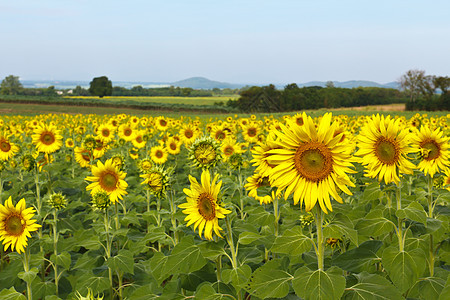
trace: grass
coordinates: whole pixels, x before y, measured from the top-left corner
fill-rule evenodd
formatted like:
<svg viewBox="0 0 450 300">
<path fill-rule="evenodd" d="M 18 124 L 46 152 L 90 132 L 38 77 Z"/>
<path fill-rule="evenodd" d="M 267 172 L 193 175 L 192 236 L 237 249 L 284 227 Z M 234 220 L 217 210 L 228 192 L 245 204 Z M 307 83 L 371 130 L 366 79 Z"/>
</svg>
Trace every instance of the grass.
<svg viewBox="0 0 450 300">
<path fill-rule="evenodd" d="M 218 102 L 222 102 L 224 103 L 231 99 L 231 100 L 235 100 L 240 97 L 237 95 L 233 95 L 231 96 L 222 96 L 200 97 L 192 97 L 154 96 L 137 97 L 131 96 L 109 96 L 101 98 L 93 96 L 67 96 L 63 98 L 72 99 L 95 99 L 100 101 L 105 100 L 116 102 L 133 101 L 145 103 L 158 103 L 175 104 L 198 105 L 213 105 Z"/>
<path fill-rule="evenodd" d="M 189 112 L 171 112 L 159 110 L 142 110 L 126 108 L 102 107 L 87 107 L 81 106 L 59 105 L 33 104 L 9 103 L 0 103 L 0 115 L 35 115 L 51 113 L 58 114 L 90 114 L 109 115 L 122 113 L 139 116 L 147 115 L 148 116 L 158 116 L 163 115 L 167 117 L 178 118 L 182 116 L 194 118 L 200 116 L 203 118 L 224 118 L 227 116 L 248 117 L 252 114 L 215 113 Z M 333 111 L 333 115 L 346 115 L 350 116 L 369 115 L 378 113 L 404 116 L 410 118 L 417 113 L 424 114 L 435 117 L 446 116 L 450 112 L 444 111 L 437 112 L 411 111 L 381 111 L 379 106 L 377 109 L 370 110 L 342 109 L 327 110 L 323 109 L 305 111 L 313 117 L 321 116 L 327 112 Z M 285 112 L 283 113 L 262 113 L 256 114 L 260 117 L 267 116 L 281 117 L 284 115 L 292 115 L 297 112 Z"/>
</svg>

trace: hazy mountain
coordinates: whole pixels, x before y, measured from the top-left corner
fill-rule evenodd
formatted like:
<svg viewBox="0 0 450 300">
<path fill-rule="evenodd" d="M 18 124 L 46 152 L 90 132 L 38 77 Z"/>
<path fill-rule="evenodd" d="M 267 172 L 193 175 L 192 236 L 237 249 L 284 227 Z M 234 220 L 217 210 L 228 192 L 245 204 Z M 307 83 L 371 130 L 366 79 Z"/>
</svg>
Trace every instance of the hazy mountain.
<svg viewBox="0 0 450 300">
<path fill-rule="evenodd" d="M 203 77 L 194 77 L 186 79 L 179 81 L 177 81 L 170 84 L 176 87 L 188 87 L 196 89 L 206 89 L 221 88 L 219 89 L 228 88 L 232 89 L 239 88 L 246 86 L 243 84 L 234 84 L 216 81 L 213 81 Z"/>
<path fill-rule="evenodd" d="M 174 82 L 135 82 L 113 81 L 113 86 L 119 86 L 127 88 L 131 88 L 134 86 L 140 85 L 145 88 L 168 87 L 168 86 L 183 87 L 188 87 L 196 89 L 206 89 L 221 88 L 219 89 L 229 88 L 234 89 L 243 87 L 247 85 L 250 86 L 257 85 L 262 86 L 268 84 L 256 84 L 234 83 L 230 83 L 215 81 L 202 77 L 194 77 Z M 68 81 L 46 80 L 23 80 L 22 83 L 25 88 L 45 88 L 49 86 L 55 86 L 56 89 L 70 89 L 79 86 L 88 89 L 90 81 Z M 346 82 L 333 81 L 335 87 L 347 88 L 366 87 L 400 88 L 398 82 L 390 82 L 385 84 L 381 84 L 371 81 L 360 81 L 354 80 L 352 81 L 344 81 Z M 313 86 L 326 86 L 326 81 L 313 81 L 305 83 L 297 83 L 298 87 Z M 279 89 L 283 89 L 286 84 L 274 84 Z"/>
</svg>

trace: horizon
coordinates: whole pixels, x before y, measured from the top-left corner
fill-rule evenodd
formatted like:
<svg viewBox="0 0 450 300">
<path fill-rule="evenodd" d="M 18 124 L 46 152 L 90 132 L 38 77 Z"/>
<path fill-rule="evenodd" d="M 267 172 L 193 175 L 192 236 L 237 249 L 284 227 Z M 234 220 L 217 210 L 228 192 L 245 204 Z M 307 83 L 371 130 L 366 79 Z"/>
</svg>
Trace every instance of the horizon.
<svg viewBox="0 0 450 300">
<path fill-rule="evenodd" d="M 268 84 L 305 83 L 315 81 L 370 81 L 382 84 L 397 81 L 409 69 L 421 69 L 430 75 L 447 76 L 450 69 L 450 41 L 444 38 L 450 30 L 446 15 L 450 8 L 450 2 L 441 0 L 433 1 L 432 5 L 419 0 L 393 2 L 384 0 L 375 3 L 347 0 L 338 3 L 328 0 L 317 2 L 287 0 L 279 2 L 265 0 L 229 1 L 225 3 L 212 3 L 206 0 L 194 0 L 189 2 L 174 0 L 166 2 L 137 0 L 126 4 L 120 1 L 97 1 L 77 0 L 59 1 L 45 0 L 37 2 L 30 0 L 19 0 L 12 3 L 0 0 L 0 32 L 3 42 L 0 52 L 0 79 L 10 75 L 19 76 L 20 80 L 90 81 L 95 77 L 104 75 L 114 82 L 173 82 L 193 77 L 203 77 L 224 83 Z"/>
</svg>

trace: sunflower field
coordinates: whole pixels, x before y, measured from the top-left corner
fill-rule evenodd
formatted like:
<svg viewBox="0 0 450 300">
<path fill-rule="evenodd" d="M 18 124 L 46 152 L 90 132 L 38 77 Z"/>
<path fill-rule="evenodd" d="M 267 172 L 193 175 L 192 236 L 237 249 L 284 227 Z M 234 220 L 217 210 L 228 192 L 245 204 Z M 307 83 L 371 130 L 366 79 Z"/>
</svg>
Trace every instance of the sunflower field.
<svg viewBox="0 0 450 300">
<path fill-rule="evenodd" d="M 290 115 L 213 118 L 116 115 L 49 114 L 33 116 L 0 116 L 0 299 L 361 299 L 450 299 L 450 241 L 449 237 L 450 163 L 450 115 L 438 117 L 417 114 L 411 118 L 391 115 L 350 116 L 327 113 L 314 118 L 304 112 Z"/>
</svg>

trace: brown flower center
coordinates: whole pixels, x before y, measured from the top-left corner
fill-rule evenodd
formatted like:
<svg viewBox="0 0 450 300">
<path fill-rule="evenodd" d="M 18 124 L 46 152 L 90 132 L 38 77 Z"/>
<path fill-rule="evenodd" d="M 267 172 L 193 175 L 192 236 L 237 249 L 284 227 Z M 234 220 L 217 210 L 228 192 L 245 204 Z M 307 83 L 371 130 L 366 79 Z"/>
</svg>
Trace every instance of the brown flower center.
<svg viewBox="0 0 450 300">
<path fill-rule="evenodd" d="M 101 186 L 103 190 L 108 191 L 108 192 L 113 191 L 117 188 L 117 184 L 119 180 L 118 175 L 115 173 L 111 171 L 107 171 L 101 175 L 99 181 Z"/>
<path fill-rule="evenodd" d="M 197 203 L 198 211 L 201 216 L 206 220 L 209 221 L 214 219 L 215 217 L 215 200 L 210 194 L 206 193 L 203 193 L 199 195 Z"/>
<path fill-rule="evenodd" d="M 394 164 L 398 162 L 399 156 L 399 147 L 398 143 L 394 140 L 382 137 L 377 140 L 377 141 L 375 145 L 375 154 L 380 161 L 385 164 L 390 165 Z"/>
<path fill-rule="evenodd" d="M 189 129 L 187 130 L 185 130 L 184 134 L 187 139 L 188 137 L 188 139 L 193 137 L 193 131 Z"/>
<path fill-rule="evenodd" d="M 294 165 L 298 173 L 300 174 L 309 181 L 318 182 L 328 177 L 333 171 L 333 166 L 332 153 L 326 146 L 321 143 L 315 142 L 310 142 L 300 146 L 297 150 L 294 156 Z"/>
<path fill-rule="evenodd" d="M 420 145 L 423 150 L 423 158 L 426 160 L 432 160 L 438 158 L 440 155 L 440 147 L 438 143 L 435 142 L 437 141 L 431 140 L 426 140 Z"/>
<path fill-rule="evenodd" d="M 217 131 L 215 135 L 216 139 L 219 140 L 223 140 L 226 136 L 226 134 L 222 131 Z"/>
<path fill-rule="evenodd" d="M 11 214 L 6 218 L 5 225 L 5 231 L 10 235 L 18 236 L 22 234 L 26 225 L 25 222 L 19 215 L 15 214 Z"/>
<path fill-rule="evenodd" d="M 9 152 L 11 148 L 11 147 L 10 143 L 6 140 L 1 140 L 0 143 L 0 150 L 4 152 Z"/>
<path fill-rule="evenodd" d="M 249 128 L 247 131 L 247 135 L 251 137 L 253 137 L 257 135 L 257 131 L 256 128 Z"/>
<path fill-rule="evenodd" d="M 107 137 L 111 136 L 110 135 L 110 130 L 105 128 L 104 130 L 103 128 L 102 132 L 101 130 L 102 136 Z"/>
<path fill-rule="evenodd" d="M 54 143 L 55 141 L 55 137 L 53 133 L 48 131 L 41 134 L 41 142 L 46 145 L 50 145 Z"/>
<path fill-rule="evenodd" d="M 163 152 L 161 150 L 157 150 L 155 154 L 156 157 L 158 158 L 162 158 L 163 156 Z"/>
<path fill-rule="evenodd" d="M 223 152 L 224 152 L 225 155 L 228 156 L 232 155 L 234 152 L 234 148 L 231 146 L 226 146 Z"/>
<path fill-rule="evenodd" d="M 132 130 L 129 128 L 128 128 L 124 130 L 124 135 L 126 136 L 130 136 L 132 134 Z"/>
</svg>

